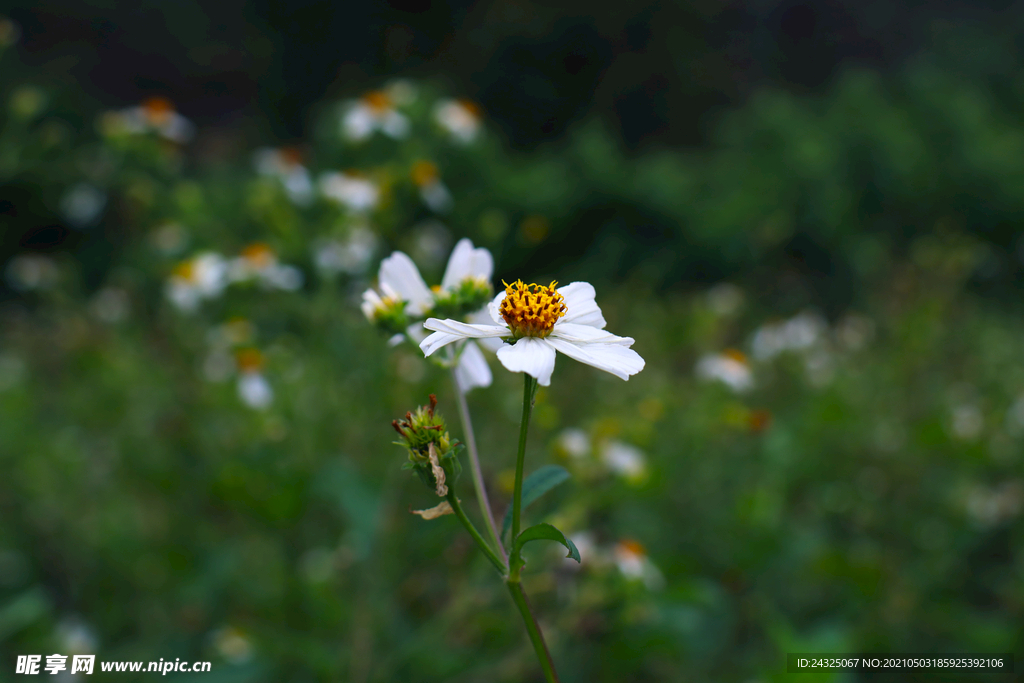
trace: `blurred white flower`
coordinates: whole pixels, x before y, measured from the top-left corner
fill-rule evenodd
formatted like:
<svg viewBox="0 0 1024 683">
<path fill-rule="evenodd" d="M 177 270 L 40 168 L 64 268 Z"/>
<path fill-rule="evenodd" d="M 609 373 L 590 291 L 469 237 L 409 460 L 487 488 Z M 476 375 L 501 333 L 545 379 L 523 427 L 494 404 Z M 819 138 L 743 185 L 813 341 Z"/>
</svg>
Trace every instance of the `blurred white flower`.
<svg viewBox="0 0 1024 683">
<path fill-rule="evenodd" d="M 645 456 L 642 451 L 628 444 L 613 440 L 604 443 L 601 448 L 601 458 L 604 464 L 613 472 L 628 479 L 638 479 L 643 477 L 646 472 Z"/>
<path fill-rule="evenodd" d="M 125 319 L 129 313 L 130 305 L 128 294 L 122 289 L 115 287 L 104 287 L 95 294 L 91 303 L 92 312 L 101 321 L 111 324 L 117 323 Z"/>
<path fill-rule="evenodd" d="M 764 325 L 756 331 L 752 341 L 753 356 L 759 360 L 769 360 L 786 351 L 801 351 L 809 348 L 819 341 L 827 327 L 825 321 L 819 316 L 811 312 L 804 312 L 784 322 Z"/>
<path fill-rule="evenodd" d="M 567 428 L 560 433 L 557 438 L 557 447 L 573 458 L 581 458 L 587 455 L 591 452 L 591 445 L 589 436 L 583 430 L 576 428 Z"/>
<path fill-rule="evenodd" d="M 174 270 L 166 285 L 166 294 L 173 304 L 181 310 L 187 312 L 194 312 L 203 300 L 220 297 L 228 283 L 228 264 L 220 254 L 213 252 L 203 252 L 190 259 L 179 264 Z"/>
<path fill-rule="evenodd" d="M 60 620 L 56 628 L 56 638 L 61 646 L 61 651 L 71 654 L 89 654 L 94 653 L 98 644 L 95 631 L 78 616 L 70 616 Z"/>
<path fill-rule="evenodd" d="M 1011 480 L 994 487 L 979 485 L 972 487 L 968 492 L 965 503 L 965 507 L 969 516 L 979 523 L 988 526 L 994 525 L 1011 519 L 1019 515 L 1024 505 L 1024 484 L 1019 480 Z"/>
<path fill-rule="evenodd" d="M 266 409 L 271 405 L 274 395 L 271 385 L 262 373 L 264 362 L 262 355 L 256 349 L 246 348 L 238 351 L 235 358 L 239 372 L 237 387 L 239 398 L 249 407 L 258 410 Z"/>
<path fill-rule="evenodd" d="M 350 210 L 357 213 L 365 213 L 375 209 L 381 196 L 377 185 L 370 180 L 352 173 L 327 172 L 320 177 L 319 184 L 321 193 L 327 198 L 342 204 Z"/>
<path fill-rule="evenodd" d="M 313 259 L 317 270 L 324 276 L 332 276 L 342 272 L 352 275 L 357 275 L 365 272 L 380 242 L 376 234 L 364 226 L 354 227 L 344 240 L 322 240 L 314 244 Z"/>
<path fill-rule="evenodd" d="M 257 281 L 265 289 L 279 289 L 287 291 L 295 291 L 302 287 L 303 281 L 302 272 L 293 266 L 279 264 L 277 254 L 265 243 L 256 242 L 244 247 L 239 256 L 228 262 L 228 277 L 231 282 Z"/>
<path fill-rule="evenodd" d="M 290 199 L 295 203 L 301 206 L 306 206 L 311 202 L 314 196 L 314 189 L 312 179 L 308 170 L 302 163 L 302 156 L 298 149 L 291 147 L 281 148 L 263 148 L 256 151 L 254 155 L 254 164 L 258 173 L 263 176 L 277 178 L 282 184 Z"/>
<path fill-rule="evenodd" d="M 342 119 L 341 133 L 347 139 L 354 142 L 363 141 L 378 131 L 396 139 L 407 137 L 410 127 L 408 119 L 396 110 L 393 94 L 383 90 L 368 92 L 359 100 L 347 103 Z"/>
<path fill-rule="evenodd" d="M 24 254 L 15 257 L 9 261 L 5 271 L 5 278 L 11 288 L 18 291 L 37 291 L 49 289 L 57 284 L 59 273 L 57 266 L 51 258 L 35 254 Z"/>
<path fill-rule="evenodd" d="M 458 100 L 446 99 L 438 102 L 434 109 L 434 117 L 438 124 L 450 134 L 457 141 L 464 144 L 472 143 L 476 138 L 481 128 L 481 115 L 480 108 L 473 102 L 464 99 Z"/>
<path fill-rule="evenodd" d="M 643 546 L 638 542 L 631 540 L 622 540 L 615 545 L 613 552 L 616 565 L 623 576 L 629 580 L 642 581 L 649 590 L 659 590 L 665 585 L 664 577 L 658 568 L 650 561 Z"/>
<path fill-rule="evenodd" d="M 220 656 L 232 664 L 239 665 L 252 659 L 253 649 L 251 642 L 241 630 L 232 626 L 225 626 L 213 633 L 212 638 L 214 646 Z"/>
<path fill-rule="evenodd" d="M 450 193 L 440 179 L 438 167 L 431 162 L 422 160 L 413 164 L 411 175 L 414 183 L 419 189 L 421 198 L 430 209 L 438 213 L 446 212 L 451 209 L 453 201 Z"/>
<path fill-rule="evenodd" d="M 709 308 L 715 313 L 720 316 L 730 316 L 737 312 L 742 306 L 744 298 L 742 289 L 735 285 L 730 283 L 720 283 L 707 291 L 706 296 Z"/>
<path fill-rule="evenodd" d="M 176 112 L 170 100 L 162 97 L 148 98 L 141 106 L 128 108 L 117 112 L 108 113 L 105 119 L 105 126 L 111 133 L 123 132 L 133 134 L 156 133 L 168 140 L 178 143 L 185 143 L 193 137 L 195 128 L 190 121 Z"/>
<path fill-rule="evenodd" d="M 743 353 L 734 349 L 728 349 L 720 353 L 704 355 L 697 363 L 696 372 L 699 379 L 723 382 L 736 392 L 747 392 L 754 386 L 753 375 L 746 357 Z"/>
<path fill-rule="evenodd" d="M 68 189 L 60 200 L 60 211 L 65 220 L 74 227 L 81 229 L 91 227 L 97 223 L 107 203 L 107 194 L 90 183 L 81 182 Z"/>
<path fill-rule="evenodd" d="M 984 427 L 984 417 L 979 407 L 972 403 L 964 403 L 952 407 L 950 429 L 954 436 L 963 440 L 974 440 L 980 435 Z"/>
<path fill-rule="evenodd" d="M 378 279 L 383 299 L 372 289 L 364 293 L 363 311 L 371 321 L 376 311 L 396 301 L 405 302 L 405 310 L 408 315 L 418 317 L 427 315 L 434 306 L 436 298 L 451 294 L 467 281 L 478 283 L 490 292 L 490 283 L 493 272 L 493 258 L 486 248 L 475 248 L 469 239 L 462 239 L 456 245 L 450 257 L 440 285 L 432 291 L 426 284 L 412 259 L 402 252 L 395 252 L 381 263 Z M 468 342 L 461 349 L 455 370 L 456 380 L 461 390 L 466 393 L 472 388 L 489 386 L 493 378 L 485 358 L 476 343 Z M 421 341 L 425 336 L 422 323 L 414 323 L 407 332 L 415 341 Z"/>
</svg>

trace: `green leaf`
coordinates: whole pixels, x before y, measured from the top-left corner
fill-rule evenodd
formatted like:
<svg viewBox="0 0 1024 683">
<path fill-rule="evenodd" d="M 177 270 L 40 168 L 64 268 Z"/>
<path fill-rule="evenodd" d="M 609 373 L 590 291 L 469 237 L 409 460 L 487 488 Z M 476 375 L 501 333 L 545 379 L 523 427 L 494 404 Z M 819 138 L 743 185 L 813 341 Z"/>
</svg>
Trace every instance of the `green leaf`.
<svg viewBox="0 0 1024 683">
<path fill-rule="evenodd" d="M 524 510 L 544 494 L 570 478 L 570 473 L 562 467 L 557 465 L 547 465 L 531 473 L 523 482 L 522 501 L 521 509 Z M 505 538 L 511 526 L 512 508 L 510 504 L 505 514 L 502 526 L 501 538 Z"/>
<path fill-rule="evenodd" d="M 521 551 L 526 542 L 537 540 L 551 540 L 559 542 L 568 549 L 567 558 L 572 558 L 579 563 L 581 558 L 575 544 L 555 527 L 547 523 L 540 523 L 522 531 L 516 540 L 511 554 L 510 561 L 522 565 Z"/>
</svg>

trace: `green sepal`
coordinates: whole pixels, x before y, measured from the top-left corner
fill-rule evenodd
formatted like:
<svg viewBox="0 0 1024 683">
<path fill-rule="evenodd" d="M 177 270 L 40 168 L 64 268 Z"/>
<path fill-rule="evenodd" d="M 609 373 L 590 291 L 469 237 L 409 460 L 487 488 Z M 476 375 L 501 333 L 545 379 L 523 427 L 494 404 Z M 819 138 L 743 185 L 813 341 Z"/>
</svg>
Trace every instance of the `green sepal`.
<svg viewBox="0 0 1024 683">
<path fill-rule="evenodd" d="M 564 468 L 557 465 L 546 465 L 530 474 L 523 483 L 521 510 L 525 509 L 547 492 L 569 479 L 572 475 Z M 513 506 L 509 505 L 504 516 L 500 538 L 505 539 L 511 527 L 512 511 Z"/>
<path fill-rule="evenodd" d="M 541 523 L 523 530 L 516 539 L 509 557 L 510 567 L 521 568 L 524 564 L 521 555 L 522 549 L 526 542 L 537 540 L 552 540 L 560 543 L 569 550 L 565 558 L 571 558 L 580 563 L 581 559 L 579 552 L 574 543 L 553 525 L 546 523 Z"/>
</svg>

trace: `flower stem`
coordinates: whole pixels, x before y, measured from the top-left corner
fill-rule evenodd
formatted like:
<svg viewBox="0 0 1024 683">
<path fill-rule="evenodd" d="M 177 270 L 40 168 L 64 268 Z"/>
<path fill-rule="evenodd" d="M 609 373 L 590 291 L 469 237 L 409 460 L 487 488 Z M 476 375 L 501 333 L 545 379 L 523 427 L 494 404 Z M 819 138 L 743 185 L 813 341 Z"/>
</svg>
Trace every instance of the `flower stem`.
<svg viewBox="0 0 1024 683">
<path fill-rule="evenodd" d="M 466 515 L 461 506 L 452 488 L 449 488 L 449 492 L 446 497 L 456 516 L 465 527 L 480 548 L 503 577 L 507 574 L 507 568 L 505 563 L 501 560 L 475 527 Z"/>
<path fill-rule="evenodd" d="M 503 562 L 507 564 L 507 557 L 496 526 L 482 474 L 476 442 L 472 423 L 464 392 L 460 386 L 454 368 L 450 371 L 455 391 L 460 417 L 465 435 L 475 493 L 486 525 L 497 551 Z"/>
<path fill-rule="evenodd" d="M 524 373 L 524 386 L 523 409 L 517 458 L 516 464 L 511 527 L 511 542 L 514 543 L 520 532 L 521 501 L 526 441 L 533 400 L 537 385 L 537 380 L 528 374 Z"/>
<path fill-rule="evenodd" d="M 516 580 L 508 579 L 507 585 L 514 601 L 521 614 L 545 677 L 548 683 L 559 683 L 553 660 L 548 650 L 538 623 L 533 614 L 528 600 L 520 582 Z"/>
</svg>

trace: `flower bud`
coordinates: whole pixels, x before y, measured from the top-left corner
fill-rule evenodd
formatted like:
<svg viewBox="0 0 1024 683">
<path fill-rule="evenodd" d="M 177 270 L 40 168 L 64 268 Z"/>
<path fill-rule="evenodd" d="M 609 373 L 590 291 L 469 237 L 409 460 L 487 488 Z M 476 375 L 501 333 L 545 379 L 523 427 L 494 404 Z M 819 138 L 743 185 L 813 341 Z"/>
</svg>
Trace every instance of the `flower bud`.
<svg viewBox="0 0 1024 683">
<path fill-rule="evenodd" d="M 430 316 L 441 317 L 463 318 L 468 314 L 478 311 L 491 301 L 494 293 L 492 285 L 487 279 L 480 277 L 466 277 L 455 287 L 444 290 L 436 289 L 435 294 L 435 302 Z"/>
<path fill-rule="evenodd" d="M 429 406 L 421 406 L 413 413 L 407 412 L 404 418 L 392 421 L 392 425 L 402 439 L 393 443 L 407 448 L 409 460 L 404 466 L 405 469 L 413 469 L 425 484 L 442 497 L 448 495 L 448 485 L 456 480 L 461 472 L 461 465 L 456 455 L 462 446 L 451 439 L 442 416 L 436 410 L 437 400 L 435 395 L 431 394 Z"/>
</svg>

